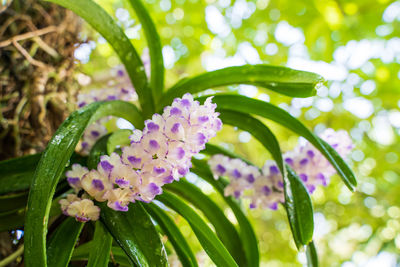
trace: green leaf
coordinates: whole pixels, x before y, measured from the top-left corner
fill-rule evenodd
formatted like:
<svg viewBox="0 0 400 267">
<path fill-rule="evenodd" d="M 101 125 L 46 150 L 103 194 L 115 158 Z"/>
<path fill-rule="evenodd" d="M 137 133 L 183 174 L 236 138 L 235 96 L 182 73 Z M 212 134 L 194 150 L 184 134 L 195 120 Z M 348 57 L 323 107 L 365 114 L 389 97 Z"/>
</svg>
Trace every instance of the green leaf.
<svg viewBox="0 0 400 267">
<path fill-rule="evenodd" d="M 307 245 L 312 239 L 314 227 L 313 214 L 313 210 L 310 197 L 307 190 L 304 185 L 297 176 L 295 172 L 288 166 L 286 166 L 287 175 L 284 176 L 285 207 L 287 211 L 288 218 L 293 235 L 296 246 L 300 249 L 303 245 Z"/>
<path fill-rule="evenodd" d="M 112 134 L 106 134 L 108 135 L 103 136 L 99 139 L 96 142 L 93 146 L 91 150 L 87 161 L 87 165 L 89 169 L 95 169 L 100 161 L 100 157 L 104 155 L 107 155 L 107 149 L 106 149 L 108 142 L 109 138 Z"/>
<path fill-rule="evenodd" d="M 71 261 L 83 261 L 88 260 L 90 252 L 92 251 L 92 247 L 95 245 L 92 240 L 88 242 L 84 244 L 83 244 L 76 248 L 75 249 L 71 258 Z M 121 248 L 116 246 L 112 246 L 111 249 L 111 253 L 112 255 L 110 261 L 114 261 L 122 266 L 131 266 L 131 263 L 125 253 Z"/>
<path fill-rule="evenodd" d="M 284 173 L 283 161 L 279 144 L 276 138 L 269 128 L 260 121 L 247 114 L 239 112 L 227 110 L 219 109 L 220 114 L 220 118 L 224 123 L 229 124 L 235 126 L 252 134 L 271 154 L 276 162 L 282 173 Z"/>
<path fill-rule="evenodd" d="M 252 164 L 251 162 L 243 157 L 225 149 L 219 146 L 208 143 L 207 143 L 205 149 L 200 152 L 211 156 L 217 154 L 222 154 L 231 158 L 240 158 L 240 159 L 248 164 Z"/>
<path fill-rule="evenodd" d="M 0 196 L 0 213 L 11 212 L 12 212 L 25 207 L 27 202 L 28 196 L 28 192 L 19 192 L 21 193 L 16 193 L 5 195 Z"/>
<path fill-rule="evenodd" d="M 352 191 L 356 188 L 357 182 L 351 169 L 332 147 L 315 135 L 309 130 L 298 120 L 285 111 L 271 104 L 266 102 L 237 95 L 224 95 L 217 95 L 213 98 L 213 102 L 217 104 L 219 109 L 226 109 L 258 115 L 276 122 L 282 125 L 305 138 L 317 148 L 327 158 L 338 173 L 348 188 Z M 198 99 L 203 102 L 207 97 L 202 97 Z"/>
<path fill-rule="evenodd" d="M 183 201 L 176 196 L 168 192 L 164 191 L 162 195 L 158 195 L 156 199 L 160 201 L 167 206 L 174 210 L 187 220 L 196 236 L 206 252 L 214 262 L 218 266 L 222 266 L 226 267 L 233 266 L 238 266 L 232 257 L 222 243 L 216 236 L 215 234 L 207 225 L 196 212 Z"/>
<path fill-rule="evenodd" d="M 227 218 L 217 204 L 206 195 L 197 187 L 190 183 L 182 179 L 178 182 L 175 182 L 164 186 L 164 188 L 180 196 L 188 201 L 202 212 L 213 225 L 217 235 L 238 264 L 240 266 L 246 266 L 246 257 L 241 242 L 240 238 L 234 226 Z"/>
<path fill-rule="evenodd" d="M 136 202 L 129 205 L 129 210 L 126 212 L 115 211 L 107 207 L 106 203 L 100 203 L 101 211 L 101 219 L 104 224 L 115 240 L 125 252 L 128 256 L 131 262 L 139 266 L 147 266 L 151 267 L 162 266 L 168 266 L 168 264 L 165 249 L 155 228 L 149 216 L 143 207 L 141 203 Z"/>
<path fill-rule="evenodd" d="M 201 74 L 192 78 L 187 78 L 180 81 L 167 91 L 159 105 L 157 105 L 157 109 L 160 109 L 167 105 L 176 97 L 180 97 L 187 92 L 194 94 L 203 91 L 207 89 L 226 85 L 239 84 L 250 84 L 266 88 L 285 95 L 293 97 L 308 97 L 314 95 L 316 91 L 315 86 L 323 81 L 322 77 L 314 73 L 296 70 L 284 67 L 265 65 L 245 65 L 243 66 L 237 66 L 229 67 Z"/>
<path fill-rule="evenodd" d="M 306 250 L 307 260 L 307 266 L 310 267 L 318 267 L 319 265 L 317 252 L 313 241 L 311 241 L 308 245 Z"/>
<path fill-rule="evenodd" d="M 30 184 L 34 171 L 39 160 L 40 160 L 41 154 L 33 154 L 35 155 L 30 155 L 12 159 L 3 161 L 0 162 L 0 194 L 18 191 L 28 188 Z"/>
<path fill-rule="evenodd" d="M 159 98 L 161 98 L 164 85 L 164 67 L 161 41 L 153 21 L 152 20 L 149 13 L 146 9 L 143 4 L 140 0 L 129 0 L 129 2 L 135 11 L 140 22 L 142 26 L 147 40 L 147 44 L 149 49 L 150 58 L 151 74 L 150 76 L 151 80 L 151 84 L 153 95 L 157 103 Z"/>
<path fill-rule="evenodd" d="M 0 215 L 0 232 L 6 231 L 19 228 L 24 226 L 25 217 L 25 213 L 24 210 L 20 210 L 15 212 Z"/>
<path fill-rule="evenodd" d="M 230 197 L 224 197 L 224 189 L 225 185 L 222 183 L 221 179 L 215 180 L 211 172 L 207 163 L 203 160 L 191 159 L 194 167 L 190 170 L 210 184 L 215 188 L 224 199 L 234 213 L 240 227 L 240 235 L 244 249 L 246 254 L 248 265 L 250 267 L 259 267 L 259 252 L 257 240 L 255 233 L 250 223 L 237 201 Z"/>
<path fill-rule="evenodd" d="M 143 206 L 151 216 L 158 224 L 161 228 L 163 232 L 167 235 L 168 239 L 172 244 L 179 258 L 182 265 L 185 266 L 191 266 L 195 267 L 198 266 L 196 258 L 191 249 L 185 238 L 180 231 L 173 220 L 168 215 L 168 214 L 156 205 L 152 203 Z"/>
<path fill-rule="evenodd" d="M 112 243 L 112 237 L 108 231 L 104 227 L 100 221 L 95 222 L 95 230 L 93 240 L 93 245 L 89 253 L 89 257 L 87 267 L 107 267 L 109 261 Z"/>
<path fill-rule="evenodd" d="M 56 230 L 50 238 L 49 243 L 47 250 L 47 262 L 48 266 L 55 267 L 63 267 L 68 266 L 69 261 L 73 252 L 75 245 L 82 230 L 84 223 L 77 222 L 74 218 L 68 217 L 63 222 Z"/>
<path fill-rule="evenodd" d="M 110 154 L 115 150 L 117 146 L 126 146 L 130 145 L 130 141 L 129 136 L 132 135 L 132 131 L 128 129 L 120 129 L 111 134 L 111 135 L 108 140 L 107 147 L 107 153 Z"/>
<path fill-rule="evenodd" d="M 25 190 L 29 188 L 37 165 L 42 155 L 42 153 L 26 156 L 0 162 L 0 195 Z M 74 163 L 82 163 L 86 162 L 86 157 L 83 157 L 78 154 L 74 153 L 70 160 L 70 166 Z"/>
<path fill-rule="evenodd" d="M 22 171 L 20 170 L 26 168 L 30 169 L 34 168 L 37 164 L 40 159 L 41 155 L 40 153 L 37 154 L 29 155 L 11 159 L 8 160 L 0 161 L 0 173 L 2 178 L 4 174 L 5 175 L 8 175 L 14 173 L 18 173 Z"/>
<path fill-rule="evenodd" d="M 151 91 L 149 87 L 143 64 L 140 57 L 133 46 L 129 39 L 124 32 L 112 18 L 103 8 L 91 0 L 46 0 L 55 3 L 71 10 L 81 17 L 87 22 L 107 40 L 119 57 L 125 67 L 138 95 L 140 104 L 143 112 L 146 117 L 151 116 L 154 111 L 154 102 Z"/>
<path fill-rule="evenodd" d="M 79 110 L 72 113 L 63 123 L 56 132 L 50 141 L 40 160 L 34 175 L 28 199 L 25 228 L 25 262 L 26 266 L 46 266 L 46 236 L 49 213 L 55 189 L 58 182 L 76 146 L 86 127 L 91 123 L 104 116 L 112 115 L 126 119 L 136 126 L 143 124 L 143 119 L 135 106 L 126 102 L 120 101 L 111 101 L 107 102 L 95 102 Z"/>
</svg>

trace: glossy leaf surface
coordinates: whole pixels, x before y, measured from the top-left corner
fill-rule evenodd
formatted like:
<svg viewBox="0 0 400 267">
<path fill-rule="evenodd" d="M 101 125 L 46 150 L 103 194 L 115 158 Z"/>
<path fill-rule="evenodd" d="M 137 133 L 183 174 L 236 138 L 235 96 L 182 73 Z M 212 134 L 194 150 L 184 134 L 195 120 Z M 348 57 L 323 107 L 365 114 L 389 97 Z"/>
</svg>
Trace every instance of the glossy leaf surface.
<svg viewBox="0 0 400 267">
<path fill-rule="evenodd" d="M 246 265 L 246 259 L 240 238 L 234 226 L 227 218 L 219 206 L 206 195 L 196 186 L 182 179 L 180 181 L 165 185 L 165 189 L 171 191 L 185 199 L 197 208 L 201 210 L 214 227 L 217 235 L 233 257 L 240 266 Z"/>
<path fill-rule="evenodd" d="M 145 208 L 148 212 L 161 228 L 166 235 L 167 235 L 168 239 L 172 244 L 176 253 L 177 253 L 179 259 L 183 266 L 191 266 L 195 267 L 198 266 L 197 260 L 185 238 L 175 223 L 166 212 L 156 205 L 152 203 L 148 203 L 150 204 L 144 205 Z"/>
<path fill-rule="evenodd" d="M 47 266 L 58 267 L 64 267 L 68 266 L 69 261 L 73 252 L 74 248 L 84 224 L 76 221 L 75 218 L 69 217 L 62 222 L 50 238 L 47 250 Z"/>
<path fill-rule="evenodd" d="M 221 241 L 217 238 L 215 234 L 194 210 L 178 197 L 168 192 L 164 191 L 163 194 L 159 195 L 156 199 L 160 201 L 167 206 L 174 210 L 187 220 L 198 239 L 201 244 L 206 252 L 214 262 L 218 266 L 238 266 L 237 264 L 224 246 Z"/>
<path fill-rule="evenodd" d="M 323 81 L 322 77 L 314 73 L 296 70 L 284 67 L 265 65 L 259 65 L 253 65 L 235 66 L 204 73 L 194 77 L 185 79 L 180 81 L 166 92 L 158 109 L 168 105 L 175 97 L 180 97 L 187 92 L 194 94 L 208 89 L 226 85 L 241 84 L 250 84 L 265 88 L 292 97 L 308 97 L 314 95 L 316 91 L 315 86 Z"/>
</svg>

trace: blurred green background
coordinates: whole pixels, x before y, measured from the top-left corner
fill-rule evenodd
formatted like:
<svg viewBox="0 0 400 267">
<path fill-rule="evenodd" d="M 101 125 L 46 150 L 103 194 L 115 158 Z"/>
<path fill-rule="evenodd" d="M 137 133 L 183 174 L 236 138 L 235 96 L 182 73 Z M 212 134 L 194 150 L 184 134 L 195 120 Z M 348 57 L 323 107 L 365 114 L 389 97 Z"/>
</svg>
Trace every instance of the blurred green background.
<svg viewBox="0 0 400 267">
<path fill-rule="evenodd" d="M 251 86 L 233 86 L 225 89 L 276 104 L 288 111 L 317 133 L 328 127 L 348 130 L 356 145 L 350 160 L 359 182 L 357 193 L 351 194 L 336 175 L 327 188 L 319 188 L 312 196 L 315 212 L 315 241 L 322 266 L 398 266 L 400 250 L 400 199 L 399 154 L 400 112 L 399 108 L 400 76 L 400 1 L 376 0 L 357 0 L 353 1 L 335 0 L 294 1 L 282 0 L 144 0 L 155 22 L 162 39 L 167 86 L 172 85 L 179 79 L 209 70 L 235 65 L 263 63 L 290 67 L 319 73 L 328 81 L 318 89 L 317 97 L 302 99 L 293 99 Z M 305 263 L 305 253 L 297 253 L 291 236 L 285 212 L 282 207 L 277 211 L 263 210 L 247 211 L 257 231 L 263 266 L 300 266 Z M 81 45 L 75 53 L 79 66 L 78 80 L 83 84 L 95 84 L 113 67 L 119 64 L 118 58 L 102 37 L 87 27 L 80 35 L 87 43 Z M 248 158 L 260 167 L 270 156 L 263 147 L 246 132 L 225 126 L 223 131 L 212 141 Z M 117 20 L 140 53 L 144 51 L 146 44 L 141 27 L 126 1 L 114 0 L 96 0 Z M 274 131 L 281 143 L 282 150 L 287 151 L 296 145 L 298 137 L 269 121 L 265 121 Z M 177 216 L 177 223 L 181 225 L 183 231 L 192 242 L 197 242 L 187 225 Z M 200 185 L 204 191 L 218 197 L 211 188 L 192 177 L 188 177 Z M 207 257 L 200 252 L 199 257 L 207 265 Z"/>
</svg>

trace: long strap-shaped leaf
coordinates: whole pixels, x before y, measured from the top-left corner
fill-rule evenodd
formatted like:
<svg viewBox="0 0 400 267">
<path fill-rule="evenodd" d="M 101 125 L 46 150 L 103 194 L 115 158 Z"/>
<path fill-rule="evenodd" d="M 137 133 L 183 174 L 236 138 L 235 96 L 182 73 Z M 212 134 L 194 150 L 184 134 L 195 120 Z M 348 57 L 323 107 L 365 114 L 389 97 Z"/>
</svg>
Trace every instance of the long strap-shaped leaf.
<svg viewBox="0 0 400 267">
<path fill-rule="evenodd" d="M 282 94 L 294 97 L 308 97 L 314 95 L 316 85 L 323 81 L 322 77 L 314 73 L 296 70 L 284 67 L 265 65 L 245 65 L 239 66 L 229 67 L 201 74 L 192 78 L 188 78 L 180 81 L 167 91 L 157 108 L 160 109 L 169 104 L 175 97 L 179 97 L 187 92 L 194 93 L 200 92 L 210 88 L 227 85 L 238 84 L 251 84 L 266 88 Z"/>
<path fill-rule="evenodd" d="M 88 260 L 91 250 L 92 252 L 92 247 L 95 245 L 93 241 L 88 241 L 90 242 L 85 243 L 74 249 L 73 254 L 71 258 L 71 261 L 79 261 Z M 118 246 L 112 246 L 111 249 L 112 256 L 112 260 L 115 260 L 121 267 L 124 266 L 131 266 L 131 263 L 123 250 Z"/>
<path fill-rule="evenodd" d="M 71 10 L 80 16 L 87 22 L 107 40 L 117 54 L 124 65 L 133 84 L 138 95 L 142 110 L 145 116 L 148 117 L 154 113 L 154 102 L 151 90 L 149 87 L 143 64 L 138 54 L 128 38 L 123 31 L 111 17 L 97 4 L 91 0 L 46 0 L 62 6 Z"/>
<path fill-rule="evenodd" d="M 314 225 L 313 222 L 313 212 L 311 200 L 306 189 L 295 173 L 287 168 L 285 169 L 278 141 L 268 127 L 258 120 L 247 114 L 228 110 L 220 110 L 221 114 L 220 117 L 224 123 L 231 124 L 251 133 L 256 139 L 258 139 L 271 154 L 279 167 L 283 177 L 285 197 L 285 205 L 287 212 L 289 222 L 297 248 L 299 248 L 303 245 L 307 245 L 312 239 Z"/>
<path fill-rule="evenodd" d="M 37 165 L 43 153 L 37 153 L 37 154 L 26 156 L 21 157 L 3 161 L 0 162 L 0 195 L 24 190 L 28 189 L 30 185 Z M 77 163 L 82 163 L 86 161 L 86 158 L 74 153 L 71 158 L 70 164 Z"/>
<path fill-rule="evenodd" d="M 151 216 L 158 224 L 161 228 L 163 232 L 167 235 L 168 239 L 173 245 L 174 249 L 178 256 L 182 265 L 186 267 L 196 267 L 198 266 L 196 258 L 191 249 L 185 238 L 180 231 L 173 220 L 172 220 L 168 214 L 156 205 L 152 203 L 143 206 Z"/>
<path fill-rule="evenodd" d="M 245 162 L 249 164 L 253 164 L 250 161 L 243 157 L 219 146 L 213 144 L 207 143 L 205 149 L 200 152 L 211 156 L 217 154 L 222 154 L 231 158 L 239 158 Z"/>
<path fill-rule="evenodd" d="M 317 267 L 319 266 L 318 257 L 314 242 L 312 240 L 307 247 L 306 251 L 307 259 L 307 266 L 310 267 Z"/>
<path fill-rule="evenodd" d="M 308 244 L 312 240 L 314 227 L 313 213 L 313 209 L 311 200 L 307 190 L 296 174 L 289 166 L 286 166 L 287 175 L 284 176 L 284 183 L 285 201 L 284 205 L 286 209 L 290 226 L 291 228 L 295 243 L 298 249 L 302 248 L 303 246 Z"/>
<path fill-rule="evenodd" d="M 182 179 L 178 182 L 175 182 L 171 184 L 165 185 L 165 189 L 171 191 L 187 200 L 204 213 L 207 218 L 213 225 L 217 235 L 233 257 L 235 259 L 239 266 L 246 266 L 246 258 L 240 238 L 234 226 L 227 218 L 217 204 L 206 195 L 197 187 L 190 183 Z"/>
<path fill-rule="evenodd" d="M 1 196 L 0 197 L 0 214 L 15 212 L 17 210 L 25 207 L 27 202 L 28 194 L 28 192 L 24 191 L 26 192 L 15 193 L 7 195 Z"/>
<path fill-rule="evenodd" d="M 95 230 L 93 240 L 93 245 L 89 253 L 89 257 L 87 267 L 107 267 L 109 261 L 112 243 L 112 235 L 108 232 L 100 221 L 95 222 Z"/>
<path fill-rule="evenodd" d="M 272 120 L 284 126 L 307 139 L 311 143 L 327 158 L 334 167 L 348 188 L 352 191 L 356 188 L 357 182 L 353 173 L 350 168 L 334 149 L 321 139 L 316 136 L 309 130 L 298 120 L 285 111 L 271 104 L 266 102 L 237 95 L 218 95 L 213 98 L 213 102 L 217 104 L 219 109 L 226 109 L 253 114 Z M 205 96 L 199 99 L 201 101 L 205 100 Z"/>
<path fill-rule="evenodd" d="M 48 266 L 55 267 L 64 267 L 68 266 L 69 261 L 73 252 L 74 248 L 80 233 L 83 227 L 84 223 L 77 222 L 74 218 L 69 217 L 58 227 L 49 240 L 49 244 L 47 250 L 47 262 Z"/>
<path fill-rule="evenodd" d="M 134 9 L 141 24 L 146 37 L 149 49 L 151 70 L 150 76 L 153 95 L 156 101 L 161 97 L 164 85 L 164 66 L 162 52 L 162 48 L 161 41 L 153 21 L 152 20 L 149 13 L 144 6 L 141 0 L 129 0 L 129 2 Z"/>
<path fill-rule="evenodd" d="M 217 191 L 225 200 L 234 213 L 240 227 L 240 235 L 244 249 L 246 254 L 248 266 L 251 267 L 259 267 L 259 252 L 257 238 L 253 229 L 249 221 L 238 203 L 230 197 L 224 197 L 224 189 L 225 185 L 219 180 L 215 180 L 206 162 L 202 160 L 192 159 L 193 166 L 195 166 L 190 170 L 199 176 L 204 180 L 213 186 Z"/>
<path fill-rule="evenodd" d="M 269 128 L 257 119 L 251 116 L 244 113 L 228 110 L 219 109 L 220 113 L 220 117 L 223 122 L 230 125 L 235 126 L 252 134 L 271 154 L 277 163 L 282 173 L 284 173 L 283 161 L 279 144 L 276 138 Z"/>
<path fill-rule="evenodd" d="M 63 123 L 56 132 L 44 152 L 38 165 L 32 182 L 31 189 L 29 194 L 25 228 L 25 262 L 26 266 L 46 266 L 46 240 L 47 226 L 52 198 L 57 184 L 83 132 L 88 125 L 99 118 L 105 116 L 112 115 L 125 118 L 137 127 L 141 127 L 143 120 L 140 114 L 135 106 L 126 102 L 118 101 L 111 101 L 109 102 L 99 102 L 93 103 L 79 110 L 72 113 Z"/>
<path fill-rule="evenodd" d="M 141 203 L 131 203 L 127 212 L 114 211 L 106 206 L 105 203 L 101 203 L 101 219 L 104 224 L 115 240 L 125 252 L 130 259 L 132 263 L 138 266 L 146 266 L 151 267 L 168 266 L 168 263 L 165 249 L 155 228 L 149 216 L 143 207 Z"/>
<path fill-rule="evenodd" d="M 112 133 L 109 138 L 107 144 L 107 154 L 111 154 L 115 149 L 118 146 L 127 146 L 131 143 L 130 142 L 129 136 L 132 135 L 132 131 L 128 129 L 121 129 Z"/>
<path fill-rule="evenodd" d="M 238 266 L 232 257 L 222 243 L 216 236 L 215 234 L 207 225 L 196 212 L 177 196 L 165 191 L 160 195 L 156 199 L 160 201 L 167 206 L 174 210 L 187 220 L 196 236 L 206 252 L 214 262 L 218 266 L 222 266 L 226 267 L 233 266 Z"/>
</svg>

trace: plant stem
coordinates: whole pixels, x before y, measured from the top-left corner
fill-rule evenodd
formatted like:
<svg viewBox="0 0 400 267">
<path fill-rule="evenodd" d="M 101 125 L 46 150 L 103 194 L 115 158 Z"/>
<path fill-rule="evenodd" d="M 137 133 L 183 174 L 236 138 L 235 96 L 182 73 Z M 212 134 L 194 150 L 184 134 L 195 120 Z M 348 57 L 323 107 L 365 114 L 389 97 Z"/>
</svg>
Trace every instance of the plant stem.
<svg viewBox="0 0 400 267">
<path fill-rule="evenodd" d="M 11 263 L 17 258 L 23 254 L 24 250 L 24 245 L 21 245 L 15 252 L 11 254 L 7 257 L 0 261 L 0 267 L 2 267 L 6 266 Z"/>
</svg>

